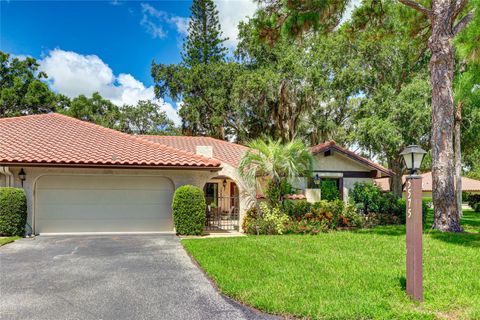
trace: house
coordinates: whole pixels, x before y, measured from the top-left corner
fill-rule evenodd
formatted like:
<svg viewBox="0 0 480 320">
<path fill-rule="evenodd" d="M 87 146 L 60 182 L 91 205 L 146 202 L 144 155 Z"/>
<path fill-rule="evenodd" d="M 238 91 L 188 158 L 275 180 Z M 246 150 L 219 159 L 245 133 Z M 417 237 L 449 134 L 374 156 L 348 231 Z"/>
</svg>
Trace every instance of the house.
<svg viewBox="0 0 480 320">
<path fill-rule="evenodd" d="M 471 193 L 476 194 L 480 194 L 480 181 L 466 177 L 462 177 L 462 191 Z M 432 172 L 428 172 L 419 175 L 422 177 L 422 196 L 428 198 L 432 197 Z M 375 184 L 380 187 L 384 191 L 390 191 L 389 179 L 384 178 L 380 178 L 375 180 Z M 406 175 L 402 177 L 403 184 L 406 179 Z"/>
<path fill-rule="evenodd" d="M 373 179 L 383 177 L 390 177 L 393 172 L 374 162 L 338 145 L 333 141 L 328 141 L 310 148 L 314 158 L 312 178 L 300 178 L 295 180 L 292 184 L 297 190 L 301 190 L 307 200 L 313 201 L 317 201 L 321 199 L 320 187 L 323 182 L 328 182 L 335 186 L 340 199 L 347 201 L 349 192 L 357 182 L 373 182 Z"/>
<path fill-rule="evenodd" d="M 192 184 L 204 189 L 207 203 L 207 229 L 238 229 L 245 211 L 256 203 L 255 193 L 244 185 L 237 172 L 239 162 L 248 147 L 208 137 L 133 136 L 66 116 L 53 113 L 0 119 L 0 186 L 23 187 L 26 191 L 28 207 L 28 224 L 34 233 L 137 232 L 173 232 L 171 202 L 175 189 L 184 184 Z M 319 180 L 334 181 L 343 199 L 348 196 L 348 191 L 355 181 L 371 181 L 375 177 L 390 176 L 390 171 L 331 142 L 312 147 L 315 157 L 314 176 Z M 317 187 L 310 179 L 299 179 L 298 193 L 304 193 Z M 300 194 L 294 197 L 304 197 Z"/>
</svg>

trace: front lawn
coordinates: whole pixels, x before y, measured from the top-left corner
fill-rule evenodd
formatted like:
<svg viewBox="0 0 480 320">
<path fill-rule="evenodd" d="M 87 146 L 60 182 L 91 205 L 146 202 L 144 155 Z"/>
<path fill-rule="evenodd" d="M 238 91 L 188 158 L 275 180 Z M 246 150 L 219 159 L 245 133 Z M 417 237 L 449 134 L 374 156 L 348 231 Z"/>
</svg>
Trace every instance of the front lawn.
<svg viewBox="0 0 480 320">
<path fill-rule="evenodd" d="M 405 292 L 405 226 L 390 226 L 352 232 L 333 232 L 310 236 L 295 235 L 273 236 L 254 236 L 234 238 L 215 238 L 182 240 L 183 245 L 218 285 L 223 293 L 237 300 L 267 312 L 322 319 L 480 319 L 480 214 L 468 210 L 464 215 L 464 226 L 470 234 L 443 234 L 426 229 L 424 239 L 424 279 L 425 301 L 421 306 L 411 302 Z"/>
<path fill-rule="evenodd" d="M 20 237 L 18 236 L 14 236 L 10 237 L 0 237 L 0 246 L 2 246 L 6 244 L 10 243 L 18 239 L 20 239 Z"/>
</svg>

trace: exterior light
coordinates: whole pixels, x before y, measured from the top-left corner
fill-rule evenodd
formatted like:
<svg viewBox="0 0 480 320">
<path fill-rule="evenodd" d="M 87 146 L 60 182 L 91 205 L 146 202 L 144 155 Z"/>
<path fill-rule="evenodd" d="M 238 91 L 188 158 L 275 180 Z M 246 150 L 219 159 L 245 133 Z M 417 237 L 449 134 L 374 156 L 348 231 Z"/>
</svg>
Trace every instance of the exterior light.
<svg viewBox="0 0 480 320">
<path fill-rule="evenodd" d="M 227 183 L 226 179 L 224 179 L 222 183 L 224 190 L 226 189 Z"/>
<path fill-rule="evenodd" d="M 405 163 L 405 164 L 411 175 L 414 175 L 420 167 L 424 156 L 427 152 L 418 146 L 416 145 L 409 145 L 399 154 L 403 156 Z"/>
<path fill-rule="evenodd" d="M 19 173 L 18 176 L 21 182 L 21 185 L 23 189 L 23 184 L 26 179 L 26 174 L 23 168 L 22 168 Z"/>
<path fill-rule="evenodd" d="M 317 173 L 314 178 L 314 183 L 317 187 L 320 183 L 321 179 L 318 173 Z"/>
</svg>

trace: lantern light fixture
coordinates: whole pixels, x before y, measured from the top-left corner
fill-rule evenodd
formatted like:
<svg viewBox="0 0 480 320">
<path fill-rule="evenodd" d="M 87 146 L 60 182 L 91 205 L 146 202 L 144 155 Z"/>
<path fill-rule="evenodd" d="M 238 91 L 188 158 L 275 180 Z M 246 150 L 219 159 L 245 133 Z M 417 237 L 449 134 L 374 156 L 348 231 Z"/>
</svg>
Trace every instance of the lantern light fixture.
<svg viewBox="0 0 480 320">
<path fill-rule="evenodd" d="M 407 169 L 411 172 L 409 173 L 414 176 L 420 167 L 424 157 L 427 152 L 421 148 L 417 145 L 409 145 L 399 154 L 403 156 Z"/>
</svg>

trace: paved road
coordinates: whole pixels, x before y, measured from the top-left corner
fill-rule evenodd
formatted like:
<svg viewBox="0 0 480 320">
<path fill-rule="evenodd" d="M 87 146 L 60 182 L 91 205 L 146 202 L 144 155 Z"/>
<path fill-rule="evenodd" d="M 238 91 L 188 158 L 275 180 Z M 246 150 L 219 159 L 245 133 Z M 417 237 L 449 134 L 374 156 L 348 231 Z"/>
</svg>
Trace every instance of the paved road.
<svg viewBox="0 0 480 320">
<path fill-rule="evenodd" d="M 178 239 L 172 235 L 113 235 L 111 236 L 41 236 L 34 239 L 22 239 L 0 248 L 0 319 L 24 319 L 28 320 L 45 319 L 53 320 L 166 319 L 270 319 L 270 317 L 253 311 L 223 297 L 218 293 L 200 270 L 194 265 L 181 246 Z"/>
</svg>

